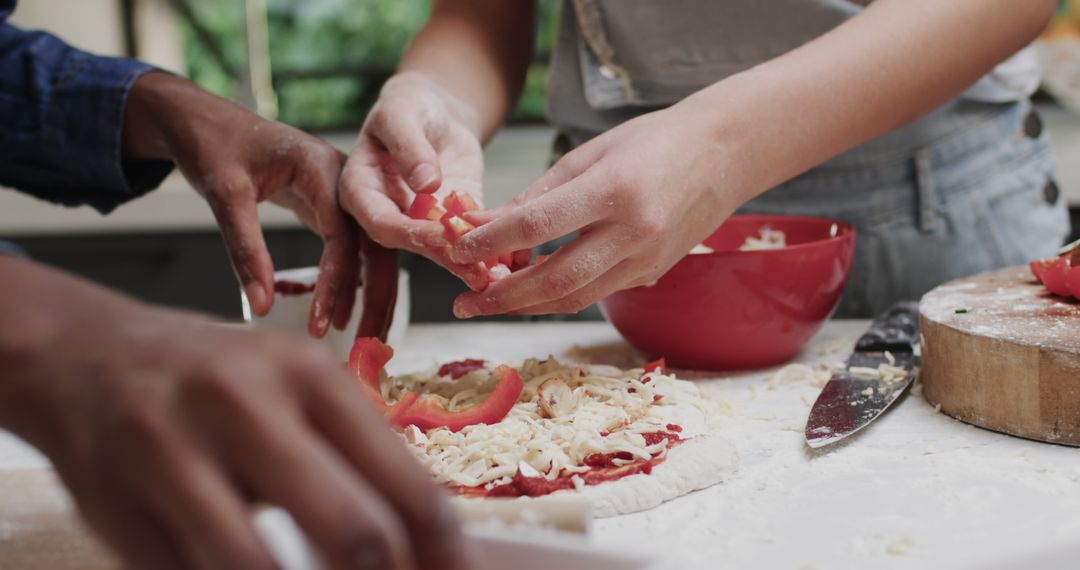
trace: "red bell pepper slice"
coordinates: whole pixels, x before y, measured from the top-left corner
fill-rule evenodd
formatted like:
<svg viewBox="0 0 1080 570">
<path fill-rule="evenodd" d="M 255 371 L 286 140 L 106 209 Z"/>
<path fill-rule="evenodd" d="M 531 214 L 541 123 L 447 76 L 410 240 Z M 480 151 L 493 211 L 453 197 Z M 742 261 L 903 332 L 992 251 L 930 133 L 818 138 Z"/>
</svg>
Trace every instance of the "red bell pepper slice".
<svg viewBox="0 0 1080 570">
<path fill-rule="evenodd" d="M 448 241 L 453 243 L 469 232 L 475 229 L 475 226 L 462 218 L 451 213 L 452 212 L 448 212 L 440 219 L 445 229 L 445 235 Z"/>
<path fill-rule="evenodd" d="M 666 360 L 662 357 L 658 359 L 644 364 L 644 369 L 645 373 L 653 372 L 658 373 L 662 375 L 667 375 Z"/>
<path fill-rule="evenodd" d="M 417 194 L 408 210 L 407 215 L 412 219 L 439 221 L 446 212 L 438 203 L 437 199 L 431 194 Z"/>
<path fill-rule="evenodd" d="M 393 356 L 394 352 L 392 348 L 375 338 L 358 338 L 351 349 L 348 362 L 348 370 L 362 383 L 372 388 L 376 393 L 380 393 L 380 386 L 381 374 L 386 364 Z"/>
<path fill-rule="evenodd" d="M 422 399 L 418 400 L 397 417 L 396 422 L 401 427 L 413 425 L 423 430 L 445 427 L 453 431 L 458 431 L 469 425 L 497 423 L 505 417 L 517 402 L 523 389 L 523 384 L 517 371 L 506 366 L 500 366 L 494 370 L 493 375 L 498 381 L 492 393 L 483 401 L 463 410 L 455 412 L 448 411 L 436 401 Z"/>
<path fill-rule="evenodd" d="M 384 411 L 384 417 L 392 424 L 401 426 L 400 419 L 403 414 L 414 405 L 418 398 L 418 394 L 415 391 L 409 390 L 402 395 L 398 402 Z M 381 395 L 379 399 L 381 400 Z"/>
<path fill-rule="evenodd" d="M 1050 260 L 1047 264 L 1044 272 L 1042 281 L 1046 288 L 1053 294 L 1065 297 L 1069 297 L 1071 293 L 1067 284 L 1067 278 L 1066 273 L 1070 270 L 1069 257 L 1060 257 Z"/>
<path fill-rule="evenodd" d="M 414 391 L 408 391 L 403 394 L 397 403 L 388 406 L 382 396 L 380 386 L 381 376 L 384 366 L 393 357 L 393 349 L 374 338 L 364 337 L 356 340 L 350 354 L 346 367 L 357 379 L 362 390 L 379 412 L 391 423 L 396 423 L 396 419 L 416 401 L 418 396 Z"/>
<path fill-rule="evenodd" d="M 1040 284 L 1043 283 L 1043 278 L 1047 266 L 1053 259 L 1043 259 L 1041 260 L 1034 260 L 1029 263 L 1030 270 L 1036 279 Z"/>
<path fill-rule="evenodd" d="M 1080 265 L 1075 266 L 1071 266 L 1066 273 L 1066 284 L 1072 296 L 1077 299 L 1080 299 Z"/>
<path fill-rule="evenodd" d="M 470 194 L 454 191 L 443 200 L 443 206 L 447 212 L 455 216 L 462 217 L 466 212 L 478 210 L 479 206 L 473 197 Z"/>
</svg>

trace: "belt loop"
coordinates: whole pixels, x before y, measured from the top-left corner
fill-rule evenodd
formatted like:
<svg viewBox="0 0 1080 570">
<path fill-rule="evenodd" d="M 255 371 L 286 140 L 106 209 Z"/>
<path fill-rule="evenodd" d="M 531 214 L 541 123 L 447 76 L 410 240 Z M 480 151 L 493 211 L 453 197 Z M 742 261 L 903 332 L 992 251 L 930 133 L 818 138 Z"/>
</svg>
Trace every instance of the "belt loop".
<svg viewBox="0 0 1080 570">
<path fill-rule="evenodd" d="M 937 199 L 930 158 L 928 149 L 920 149 L 915 152 L 913 157 L 915 169 L 915 182 L 917 193 L 916 205 L 917 209 L 917 221 L 920 231 L 924 233 L 931 233 L 936 229 L 937 221 L 935 210 Z"/>
</svg>

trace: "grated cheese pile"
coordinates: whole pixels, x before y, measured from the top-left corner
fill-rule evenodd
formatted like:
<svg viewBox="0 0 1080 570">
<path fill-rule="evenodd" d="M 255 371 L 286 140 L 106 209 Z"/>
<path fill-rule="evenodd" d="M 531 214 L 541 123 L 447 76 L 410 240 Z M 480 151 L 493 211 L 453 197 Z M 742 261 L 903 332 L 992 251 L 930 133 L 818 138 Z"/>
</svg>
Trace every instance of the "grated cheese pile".
<svg viewBox="0 0 1080 570">
<path fill-rule="evenodd" d="M 759 236 L 749 236 L 739 248 L 740 251 L 753 251 L 779 249 L 786 247 L 786 234 L 780 230 L 774 230 L 768 226 L 762 226 L 759 231 Z M 703 254 L 714 253 L 714 249 L 703 244 L 698 244 L 691 249 L 690 254 Z"/>
<path fill-rule="evenodd" d="M 657 373 L 645 373 L 640 369 L 624 371 L 609 367 L 569 368 L 551 357 L 546 360 L 529 359 L 518 369 L 525 387 L 516 405 L 501 422 L 491 425 L 471 425 L 456 433 L 445 428 L 424 431 L 410 425 L 402 434 L 409 446 L 440 483 L 488 489 L 510 482 L 519 468 L 523 475 L 553 480 L 562 475 L 574 475 L 591 469 L 582 463 L 588 455 L 627 452 L 633 460 L 613 459 L 616 467 L 638 460 L 665 456 L 668 448 L 666 439 L 647 446 L 643 433 L 667 431 L 670 423 L 682 427 L 682 440 L 702 433 L 713 403 L 704 399 L 696 385 Z M 484 369 L 471 372 L 457 380 L 432 375 L 396 377 L 388 390 L 391 396 L 414 387 L 441 399 L 451 411 L 466 408 L 481 400 L 491 391 L 491 370 Z M 554 384 L 558 401 L 551 406 L 552 397 L 542 402 Z M 580 478 L 572 478 L 579 489 L 585 484 Z"/>
</svg>

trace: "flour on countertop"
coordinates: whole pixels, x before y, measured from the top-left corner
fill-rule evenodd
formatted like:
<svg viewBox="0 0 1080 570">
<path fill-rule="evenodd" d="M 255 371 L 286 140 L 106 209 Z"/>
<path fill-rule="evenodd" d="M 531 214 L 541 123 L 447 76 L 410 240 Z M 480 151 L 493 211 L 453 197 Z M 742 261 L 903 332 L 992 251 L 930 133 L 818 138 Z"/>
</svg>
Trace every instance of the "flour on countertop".
<svg viewBox="0 0 1080 570">
<path fill-rule="evenodd" d="M 650 547 L 663 554 L 665 562 L 655 570 L 775 568 L 803 570 L 977 568 L 1025 554 L 1046 552 L 1046 545 L 1076 543 L 1080 530 L 1080 450 L 1019 439 L 968 426 L 938 413 L 917 394 L 910 394 L 862 432 L 822 451 L 809 451 L 801 433 L 783 429 L 804 424 L 810 405 L 821 389 L 810 382 L 793 382 L 766 389 L 779 368 L 710 379 L 700 376 L 700 387 L 728 404 L 724 423 L 740 458 L 739 470 L 723 483 L 641 513 L 594 521 L 593 537 L 599 544 Z M 546 354 L 561 354 L 570 345 L 613 346 L 619 335 L 606 324 L 531 323 L 518 326 L 480 324 L 467 326 L 414 325 L 390 368 L 400 371 L 422 370 L 437 363 L 470 357 L 509 362 Z M 797 362 L 813 369 L 819 362 L 836 363 L 846 358 L 846 351 L 824 358 L 819 352 L 824 333 L 805 350 Z M 854 339 L 869 326 L 865 321 L 827 323 L 826 334 Z"/>
<path fill-rule="evenodd" d="M 997 528 L 1010 546 L 1043 540 L 1045 529 L 1074 520 L 1080 527 L 1080 518 L 1067 511 L 1080 512 L 1080 487 L 1071 487 L 1080 473 L 1080 453 L 1071 449 L 1034 443 L 974 428 L 938 413 L 918 395 L 910 395 L 861 433 L 821 452 L 807 449 L 802 431 L 810 405 L 820 390 L 809 373 L 790 377 L 793 364 L 811 371 L 842 366 L 847 350 L 821 358 L 821 340 L 807 347 L 799 361 L 772 371 L 735 375 L 701 384 L 731 405 L 730 435 L 741 457 L 740 469 L 729 481 L 644 513 L 596 521 L 599 535 L 635 542 L 656 541 L 672 557 L 656 570 L 696 568 L 848 568 L 913 569 L 960 566 L 987 552 L 987 526 Z M 1030 454 L 1050 458 L 1047 472 L 1026 459 Z M 852 340 L 867 327 L 865 322 L 849 325 Z M 1017 513 L 1033 518 L 1017 526 Z"/>
</svg>

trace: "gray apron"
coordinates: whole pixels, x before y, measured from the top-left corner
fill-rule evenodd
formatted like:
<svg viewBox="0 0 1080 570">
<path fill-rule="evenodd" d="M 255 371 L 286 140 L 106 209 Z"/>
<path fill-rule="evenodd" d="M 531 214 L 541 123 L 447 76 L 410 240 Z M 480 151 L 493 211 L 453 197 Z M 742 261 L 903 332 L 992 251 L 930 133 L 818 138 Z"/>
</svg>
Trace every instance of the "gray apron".
<svg viewBox="0 0 1080 570">
<path fill-rule="evenodd" d="M 739 212 L 818 215 L 852 222 L 858 230 L 856 261 L 838 316 L 869 317 L 901 299 L 916 299 L 942 281 L 1051 254 L 1068 235 L 1068 214 L 1055 182 L 1047 137 L 1027 98 L 1037 81 L 1037 68 L 1025 50 L 979 81 L 961 96 L 924 117 L 844 153 L 747 203 Z M 792 50 L 856 15 L 863 6 L 847 0 L 565 0 L 547 93 L 549 119 L 560 131 L 555 150 L 558 155 L 631 118 L 668 106 L 711 84 Z"/>
</svg>

